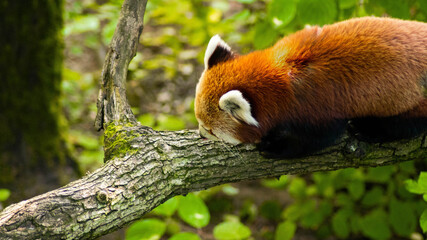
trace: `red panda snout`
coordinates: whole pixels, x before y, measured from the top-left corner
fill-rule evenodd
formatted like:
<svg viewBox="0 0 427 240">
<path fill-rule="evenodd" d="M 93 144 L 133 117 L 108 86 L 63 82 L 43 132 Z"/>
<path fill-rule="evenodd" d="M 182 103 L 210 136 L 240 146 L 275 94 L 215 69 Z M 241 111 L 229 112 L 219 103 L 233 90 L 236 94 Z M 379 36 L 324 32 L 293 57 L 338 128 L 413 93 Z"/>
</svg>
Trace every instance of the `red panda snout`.
<svg viewBox="0 0 427 240">
<path fill-rule="evenodd" d="M 199 133 L 202 138 L 208 139 L 216 141 L 219 140 L 216 136 L 211 129 L 208 129 L 201 124 L 199 124 Z"/>
</svg>

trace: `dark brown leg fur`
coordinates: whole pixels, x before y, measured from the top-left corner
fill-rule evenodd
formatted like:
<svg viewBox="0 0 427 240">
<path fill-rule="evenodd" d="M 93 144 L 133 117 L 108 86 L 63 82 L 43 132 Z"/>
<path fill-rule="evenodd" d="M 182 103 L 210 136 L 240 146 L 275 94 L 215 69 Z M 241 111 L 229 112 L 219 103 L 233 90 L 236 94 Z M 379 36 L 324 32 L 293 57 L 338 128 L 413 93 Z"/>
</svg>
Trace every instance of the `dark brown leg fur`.
<svg viewBox="0 0 427 240">
<path fill-rule="evenodd" d="M 362 140 L 372 142 L 387 142 L 402 139 L 410 139 L 426 132 L 427 130 L 427 97 L 420 105 L 406 112 L 399 115 L 388 117 L 374 117 L 360 118 L 351 120 L 350 131 Z"/>
</svg>

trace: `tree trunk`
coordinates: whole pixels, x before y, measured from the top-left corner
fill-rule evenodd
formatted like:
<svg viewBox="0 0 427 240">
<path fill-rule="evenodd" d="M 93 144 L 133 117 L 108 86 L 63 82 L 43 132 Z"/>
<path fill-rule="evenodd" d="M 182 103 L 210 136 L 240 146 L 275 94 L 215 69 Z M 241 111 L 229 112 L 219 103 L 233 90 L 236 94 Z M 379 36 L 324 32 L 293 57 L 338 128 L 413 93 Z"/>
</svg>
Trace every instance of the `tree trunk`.
<svg viewBox="0 0 427 240">
<path fill-rule="evenodd" d="M 60 125 L 61 108 L 59 103 L 63 54 L 62 55 L 63 46 L 61 32 L 63 24 L 62 16 L 63 0 L 45 1 L 0 0 L 0 70 L 1 76 L 0 99 L 0 188 L 6 188 L 12 191 L 10 202 L 16 201 L 42 193 L 67 183 L 78 176 L 76 165 L 67 152 L 61 133 L 65 127 Z"/>
</svg>

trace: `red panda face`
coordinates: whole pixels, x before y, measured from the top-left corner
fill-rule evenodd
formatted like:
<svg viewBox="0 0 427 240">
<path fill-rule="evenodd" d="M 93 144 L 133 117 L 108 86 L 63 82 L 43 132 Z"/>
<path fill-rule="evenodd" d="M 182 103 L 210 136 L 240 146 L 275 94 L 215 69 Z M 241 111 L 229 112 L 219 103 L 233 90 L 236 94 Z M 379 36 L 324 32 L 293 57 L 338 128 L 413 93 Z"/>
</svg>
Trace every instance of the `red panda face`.
<svg viewBox="0 0 427 240">
<path fill-rule="evenodd" d="M 203 97 L 200 93 L 196 93 L 195 108 L 195 114 L 197 119 L 199 123 L 199 131 L 200 135 L 211 140 L 223 140 L 230 143 L 237 144 L 241 143 L 240 139 L 236 137 L 238 127 L 239 123 L 233 121 L 229 114 L 219 108 L 218 99 L 207 98 Z M 201 93 L 205 93 L 205 91 L 201 91 Z"/>
<path fill-rule="evenodd" d="M 202 75 L 196 88 L 195 107 L 195 114 L 199 124 L 199 131 L 202 136 L 212 140 L 222 140 L 229 143 L 238 144 L 244 142 L 258 142 L 260 139 L 255 139 L 245 138 L 243 132 L 250 136 L 257 135 L 252 133 L 259 126 L 259 122 L 251 115 L 251 106 L 248 100 L 245 99 L 240 91 L 236 89 L 227 89 L 222 81 L 226 81 L 218 76 L 218 71 L 212 69 L 216 64 L 224 62 L 235 57 L 226 43 L 222 41 L 220 37 L 216 34 L 210 41 L 205 54 L 205 70 Z"/>
</svg>

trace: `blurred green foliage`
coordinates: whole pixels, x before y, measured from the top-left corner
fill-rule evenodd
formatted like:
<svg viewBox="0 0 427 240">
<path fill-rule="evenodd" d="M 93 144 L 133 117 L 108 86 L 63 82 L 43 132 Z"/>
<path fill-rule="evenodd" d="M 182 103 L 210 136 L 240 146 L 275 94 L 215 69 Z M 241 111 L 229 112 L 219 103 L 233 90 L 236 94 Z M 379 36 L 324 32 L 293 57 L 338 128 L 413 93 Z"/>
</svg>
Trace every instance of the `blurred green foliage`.
<svg viewBox="0 0 427 240">
<path fill-rule="evenodd" d="M 10 196 L 11 195 L 11 191 L 8 189 L 0 188 L 0 211 L 4 209 L 2 208 L 4 207 L 2 203 L 6 201 Z"/>
<path fill-rule="evenodd" d="M 144 219 L 134 223 L 133 225 L 128 228 L 126 235 L 126 239 L 129 240 L 139 240 L 143 239 L 152 240 L 159 240 L 166 230 L 166 225 L 164 222 L 157 219 L 151 218 L 147 218 L 149 219 Z"/>
<path fill-rule="evenodd" d="M 268 179 L 260 181 L 263 191 L 278 191 L 288 194 L 289 203 L 284 204 L 279 200 L 268 198 L 269 194 L 254 192 L 254 198 L 239 198 L 239 189 L 230 185 L 220 186 L 194 194 L 172 198 L 154 210 L 147 218 L 135 223 L 127 230 L 126 239 L 159 239 L 166 236 L 173 240 L 188 239 L 203 239 L 205 235 L 218 239 L 270 239 L 281 240 L 292 239 L 301 228 L 322 240 L 332 236 L 339 239 L 358 238 L 378 239 L 411 238 L 422 238 L 422 232 L 427 232 L 427 215 L 426 204 L 418 193 L 427 201 L 427 174 L 423 172 L 415 182 L 418 171 L 412 162 L 392 166 L 364 169 L 348 169 L 305 176 L 283 176 L 278 179 Z M 236 0 L 232 1 L 224 0 L 207 1 L 197 0 L 149 0 L 145 16 L 145 27 L 141 39 L 142 47 L 130 64 L 128 75 L 128 96 L 139 121 L 143 124 L 159 130 L 176 130 L 195 127 L 197 123 L 193 113 L 193 97 L 194 89 L 202 68 L 204 50 L 211 36 L 219 34 L 237 51 L 243 53 L 268 47 L 282 37 L 310 25 L 323 25 L 350 18 L 372 15 L 427 21 L 427 0 Z M 102 163 L 102 137 L 90 130 L 96 109 L 97 83 L 106 49 L 113 34 L 119 15 L 122 0 L 84 0 L 80 1 L 67 1 L 65 14 L 66 26 L 63 32 L 66 39 L 66 65 L 62 87 L 64 112 L 71 129 L 69 133 L 69 143 L 80 161 L 82 170 L 93 170 Z M 237 205 L 232 199 L 242 199 Z"/>
<path fill-rule="evenodd" d="M 424 195 L 423 196 L 423 200 L 427 202 L 427 172 L 421 172 L 417 181 L 415 181 L 411 179 L 406 180 L 405 183 L 407 188 L 411 193 Z M 423 233 L 427 233 L 427 209 L 424 209 L 420 218 L 420 223 Z M 396 210 L 400 213 L 404 213 L 402 212 L 406 211 L 407 207 L 405 209 L 401 208 L 396 208 L 395 212 Z M 402 225 L 400 231 L 404 231 L 403 227 Z M 401 215 L 395 217 L 398 217 L 403 214 L 399 214 Z"/>
<path fill-rule="evenodd" d="M 251 230 L 246 226 L 240 222 L 238 221 L 226 221 L 219 224 L 214 228 L 213 233 L 214 237 L 219 240 L 234 240 L 247 239 L 251 234 Z"/>
</svg>

